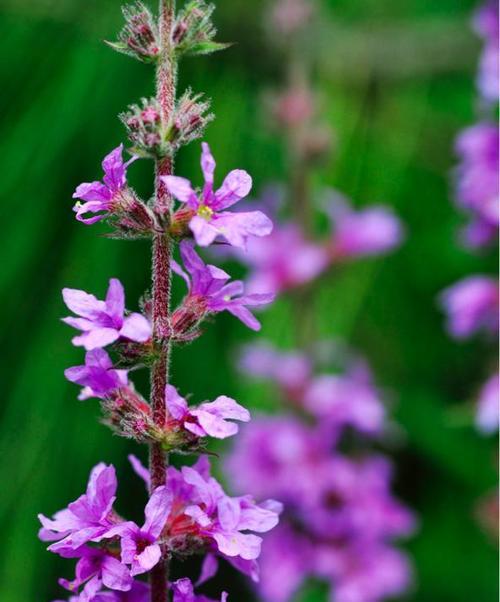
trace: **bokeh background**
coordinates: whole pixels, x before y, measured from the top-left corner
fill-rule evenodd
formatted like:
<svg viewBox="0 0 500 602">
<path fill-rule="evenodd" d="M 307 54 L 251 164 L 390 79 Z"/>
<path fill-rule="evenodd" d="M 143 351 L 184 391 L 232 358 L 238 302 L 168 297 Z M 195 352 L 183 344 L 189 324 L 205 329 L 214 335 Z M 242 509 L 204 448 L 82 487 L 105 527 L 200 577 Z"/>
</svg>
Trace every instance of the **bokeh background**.
<svg viewBox="0 0 500 602">
<path fill-rule="evenodd" d="M 468 23 L 475 3 L 467 0 L 322 0 L 323 23 L 318 32 L 316 83 L 322 94 L 326 115 L 337 136 L 336 153 L 318 176 L 318 183 L 337 187 L 361 205 L 377 201 L 391 204 L 406 224 L 408 239 L 400 250 L 384 259 L 357 262 L 323 285 L 316 305 L 326 334 L 338 334 L 363 351 L 393 402 L 392 411 L 401 428 L 392 452 L 397 464 L 397 493 L 419 514 L 419 530 L 406 546 L 415 563 L 416 584 L 406 599 L 418 602 L 492 602 L 497 599 L 497 550 L 491 538 L 479 527 L 473 512 L 477 499 L 496 484 L 494 444 L 474 431 L 472 405 L 467 402 L 487 375 L 484 346 L 479 340 L 458 344 L 447 337 L 435 297 L 443 288 L 469 273 L 495 271 L 495 260 L 469 254 L 457 245 L 456 232 L 462 220 L 450 201 L 450 170 L 454 163 L 452 147 L 457 130 L 474 121 L 474 74 L 480 46 Z M 81 353 L 70 346 L 70 330 L 58 320 L 65 313 L 59 289 L 67 285 L 103 294 L 110 275 L 125 282 L 130 309 L 148 285 L 150 260 L 147 242 L 110 241 L 102 236 L 106 226 L 87 228 L 73 220 L 71 194 L 78 183 L 100 176 L 100 159 L 125 137 L 116 115 L 128 104 L 152 92 L 151 69 L 110 51 L 101 41 L 113 38 L 121 25 L 119 0 L 0 0 L 1 266 L 0 273 L 2 402 L 0 406 L 1 526 L 0 598 L 1 602 L 42 601 L 60 597 L 56 577 L 69 574 L 70 566 L 46 552 L 37 538 L 37 512 L 52 513 L 80 494 L 91 467 L 100 460 L 114 463 L 121 475 L 119 510 L 138 514 L 145 497 L 141 486 L 127 466 L 126 453 L 139 451 L 98 424 L 99 410 L 96 402 L 77 403 L 75 387 L 63 379 L 63 368 L 80 363 Z M 280 58 L 263 27 L 265 1 L 219 0 L 216 18 L 222 40 L 237 41 L 229 51 L 213 56 L 185 60 L 181 68 L 180 89 L 190 86 L 211 96 L 217 119 L 206 132 L 222 171 L 239 166 L 253 174 L 256 193 L 268 181 L 281 179 L 285 171 L 284 151 L 278 139 L 264 128 L 261 109 L 262 91 L 277 84 L 283 73 Z M 224 316 L 211 325 L 202 339 L 176 353 L 173 364 L 176 384 L 200 401 L 225 392 L 252 407 L 259 407 L 261 390 L 250 389 L 234 370 L 235 349 L 248 335 L 238 321 Z M 286 301 L 262 315 L 265 334 L 282 345 L 288 342 Z M 227 588 L 238 602 L 253 599 L 243 579 L 225 569 L 214 589 Z M 151 194 L 151 165 L 143 161 L 135 166 L 130 181 L 143 195 Z M 177 172 L 198 177 L 198 148 L 196 144 L 180 152 Z M 321 602 L 325 599 L 314 587 L 301 598 Z"/>
</svg>

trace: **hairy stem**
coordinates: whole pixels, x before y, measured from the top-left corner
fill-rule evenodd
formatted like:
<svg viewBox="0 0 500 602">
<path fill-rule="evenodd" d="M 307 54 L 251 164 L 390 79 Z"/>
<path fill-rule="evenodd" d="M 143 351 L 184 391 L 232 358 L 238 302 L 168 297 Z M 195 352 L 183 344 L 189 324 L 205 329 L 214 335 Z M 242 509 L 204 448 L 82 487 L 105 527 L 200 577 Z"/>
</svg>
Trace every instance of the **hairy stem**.
<svg viewBox="0 0 500 602">
<path fill-rule="evenodd" d="M 165 390 L 169 377 L 168 373 L 171 347 L 169 322 L 170 316 L 171 267 L 172 243 L 168 235 L 158 233 L 153 237 L 152 280 L 152 307 L 153 335 L 159 347 L 158 356 L 151 369 L 151 403 L 154 420 L 157 425 L 162 427 L 166 421 Z M 175 59 L 171 45 L 171 37 L 175 11 L 174 0 L 160 0 L 160 27 L 161 53 L 157 70 L 157 97 L 161 107 L 163 124 L 169 121 L 174 109 L 176 80 L 176 70 Z M 155 210 L 167 224 L 169 222 L 172 200 L 165 186 L 160 180 L 160 176 L 173 174 L 173 157 L 166 157 L 156 162 L 155 189 Z M 161 561 L 150 572 L 151 602 L 167 602 L 168 590 L 168 553 L 164 549 Z M 151 444 L 150 449 L 150 462 L 151 490 L 166 483 L 166 469 L 168 465 L 168 458 L 160 444 Z"/>
</svg>

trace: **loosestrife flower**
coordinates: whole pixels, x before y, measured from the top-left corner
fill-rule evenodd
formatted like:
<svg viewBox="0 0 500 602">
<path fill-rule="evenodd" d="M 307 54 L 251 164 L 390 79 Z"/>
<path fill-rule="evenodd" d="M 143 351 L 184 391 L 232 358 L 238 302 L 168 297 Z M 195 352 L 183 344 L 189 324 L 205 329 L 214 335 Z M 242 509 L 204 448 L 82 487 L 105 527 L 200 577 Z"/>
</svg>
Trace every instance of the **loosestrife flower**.
<svg viewBox="0 0 500 602">
<path fill-rule="evenodd" d="M 234 246 L 244 248 L 249 236 L 266 236 L 272 231 L 272 223 L 262 212 L 258 211 L 235 213 L 224 211 L 246 196 L 250 191 L 252 184 L 252 179 L 245 170 L 234 170 L 229 173 L 218 190 L 213 191 L 214 173 L 216 164 L 207 143 L 202 143 L 201 166 L 205 181 L 203 189 L 199 196 L 195 191 L 188 179 L 176 176 L 163 176 L 162 179 L 171 194 L 179 201 L 185 203 L 190 213 L 189 226 L 199 246 L 208 246 L 219 236 L 225 238 L 228 243 Z"/>
<path fill-rule="evenodd" d="M 260 239 L 253 239 L 249 241 L 247 252 L 241 256 L 241 260 L 250 267 L 251 271 L 248 280 L 248 290 L 254 293 L 266 293 L 271 292 L 276 294 L 288 289 L 306 284 L 323 272 L 328 265 L 328 256 L 326 250 L 319 244 L 306 240 L 299 226 L 295 224 L 289 223 L 275 228 L 270 236 Z"/>
<path fill-rule="evenodd" d="M 477 427 L 483 434 L 492 434 L 499 430 L 499 415 L 500 401 L 499 397 L 500 377 L 498 372 L 488 379 L 486 383 L 481 388 L 478 401 L 476 420 Z"/>
<path fill-rule="evenodd" d="M 151 570 L 159 561 L 161 557 L 161 550 L 158 540 L 171 509 L 172 501 L 172 494 L 164 485 L 154 490 L 145 508 L 145 521 L 142 527 L 138 527 L 135 523 L 130 521 L 120 524 L 109 532 L 108 536 L 119 536 L 121 543 L 121 558 L 123 563 L 131 566 L 130 574 L 134 576 Z"/>
<path fill-rule="evenodd" d="M 234 435 L 238 432 L 238 425 L 228 420 L 238 420 L 247 423 L 250 419 L 250 414 L 247 409 L 238 404 L 235 400 L 225 396 L 219 396 L 212 402 L 206 402 L 194 408 L 189 407 L 186 400 L 178 394 L 176 388 L 171 385 L 167 385 L 165 394 L 170 419 L 181 424 L 187 430 L 199 437 L 209 436 L 221 439 Z"/>
<path fill-rule="evenodd" d="M 240 281 L 229 282 L 230 276 L 222 270 L 212 265 L 206 265 L 194 250 L 192 245 L 187 241 L 183 241 L 180 246 L 182 260 L 187 273 L 177 264 L 173 261 L 173 270 L 185 280 L 188 286 L 188 295 L 183 304 L 173 315 L 173 323 L 180 328 L 185 324 L 190 327 L 197 324 L 206 313 L 218 313 L 222 311 L 228 311 L 234 315 L 252 330 L 260 330 L 260 324 L 246 306 L 260 306 L 270 303 L 274 297 L 273 293 L 244 295 L 244 284 Z"/>
<path fill-rule="evenodd" d="M 123 149 L 123 145 L 121 144 L 107 155 L 104 159 L 102 164 L 104 175 L 102 182 L 96 181 L 89 183 L 80 184 L 73 195 L 73 198 L 84 200 L 84 203 L 77 202 L 73 208 L 79 221 L 89 225 L 101 220 L 113 209 L 115 205 L 123 202 L 122 197 L 127 188 L 126 173 L 128 167 L 137 157 L 132 157 L 128 162 L 124 162 L 122 157 Z M 86 213 L 96 214 L 91 217 L 84 217 Z"/>
<path fill-rule="evenodd" d="M 95 349 L 86 353 L 84 365 L 69 368 L 65 370 L 65 375 L 68 380 L 84 387 L 79 398 L 84 399 L 91 397 L 103 398 L 118 390 L 129 386 L 127 374 L 127 370 L 118 370 L 114 368 L 110 356 L 102 349 Z"/>
<path fill-rule="evenodd" d="M 474 25 L 477 32 L 484 40 L 485 44 L 480 64 L 478 78 L 478 87 L 480 92 L 484 99 L 491 102 L 498 102 L 499 97 L 499 8 L 497 0 L 488 0 L 476 13 L 474 20 Z"/>
<path fill-rule="evenodd" d="M 173 493 L 172 508 L 164 529 L 164 534 L 170 541 L 173 549 L 182 550 L 188 541 L 194 538 L 209 549 L 231 560 L 255 561 L 260 554 L 261 538 L 246 531 L 265 532 L 273 528 L 278 522 L 278 517 L 282 509 L 281 504 L 271 499 L 258 505 L 249 495 L 236 498 L 227 497 L 220 484 L 210 474 L 210 467 L 206 457 L 202 455 L 194 467 L 184 467 L 179 471 L 171 466 L 167 470 L 167 488 Z M 132 465 L 139 476 L 149 483 L 149 473 L 135 457 L 130 457 Z"/>
<path fill-rule="evenodd" d="M 87 350 L 104 347 L 122 338 L 137 342 L 143 343 L 149 340 L 151 336 L 151 326 L 148 320 L 142 315 L 138 313 L 131 313 L 125 317 L 125 297 L 123 287 L 119 280 L 112 278 L 109 283 L 109 287 L 104 301 L 99 300 L 94 296 L 80 290 L 67 288 L 63 289 L 63 298 L 67 307 L 79 317 L 69 317 L 62 319 L 65 323 L 82 331 L 82 334 L 72 339 L 73 345 L 81 345 Z"/>
<path fill-rule="evenodd" d="M 400 221 L 389 208 L 381 206 L 368 208 L 356 211 L 349 206 L 344 198 L 338 195 L 326 205 L 327 214 L 332 218 L 333 232 L 330 246 L 332 255 L 334 259 L 372 255 L 376 255 L 390 251 L 402 243 L 403 235 L 403 229 Z"/>
<path fill-rule="evenodd" d="M 483 331 L 494 336 L 498 330 L 498 313 L 499 295 L 498 282 L 491 277 L 480 275 L 472 275 L 458 282 L 442 292 L 440 298 L 441 305 L 448 317 L 447 329 L 454 338 L 461 339 L 467 338 L 479 331 Z"/>
<path fill-rule="evenodd" d="M 55 541 L 56 543 L 50 545 L 49 550 L 63 555 L 67 552 L 73 551 L 89 541 L 98 542 L 104 538 L 109 530 L 115 525 L 118 519 L 113 510 L 113 505 L 116 498 L 117 481 L 114 467 L 100 463 L 91 471 L 86 493 L 75 501 L 69 504 L 67 508 L 56 513 L 53 519 L 49 519 L 40 514 L 39 519 L 43 526 L 38 535 L 42 541 Z"/>
<path fill-rule="evenodd" d="M 464 130 L 458 137 L 456 143 L 456 151 L 460 161 L 456 173 L 456 201 L 459 206 L 469 212 L 472 216 L 472 223 L 464 230 L 465 242 L 474 247 L 484 246 L 493 240 L 498 233 L 499 219 L 499 170 L 498 166 L 499 158 L 499 134 L 497 125 L 484 121 Z"/>
</svg>

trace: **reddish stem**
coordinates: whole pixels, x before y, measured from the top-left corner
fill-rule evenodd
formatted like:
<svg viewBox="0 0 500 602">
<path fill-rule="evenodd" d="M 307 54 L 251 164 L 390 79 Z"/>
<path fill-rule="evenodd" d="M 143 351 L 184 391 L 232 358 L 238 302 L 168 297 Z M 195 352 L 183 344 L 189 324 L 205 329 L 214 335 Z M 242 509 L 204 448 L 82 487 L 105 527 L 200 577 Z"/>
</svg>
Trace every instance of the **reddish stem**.
<svg viewBox="0 0 500 602">
<path fill-rule="evenodd" d="M 153 336 L 160 349 L 158 356 L 151 369 L 151 403 L 154 422 L 162 428 L 168 418 L 165 403 L 165 388 L 168 382 L 168 376 L 171 343 L 170 338 L 170 293 L 172 244 L 168 234 L 154 234 L 153 243 L 152 282 L 152 308 Z M 157 71 L 157 97 L 161 107 L 163 123 L 168 123 L 174 110 L 175 96 L 176 72 L 175 58 L 171 46 L 171 37 L 175 11 L 174 0 L 160 0 L 159 20 L 161 48 Z M 160 180 L 160 176 L 173 174 L 173 158 L 168 157 L 157 161 L 155 184 L 155 212 L 168 224 L 171 212 L 172 200 L 165 186 Z M 150 571 L 151 602 L 167 602 L 168 590 L 168 552 L 164 549 L 161 561 Z M 150 449 L 150 461 L 151 491 L 158 487 L 166 484 L 166 471 L 168 464 L 168 458 L 160 444 L 151 444 Z"/>
</svg>

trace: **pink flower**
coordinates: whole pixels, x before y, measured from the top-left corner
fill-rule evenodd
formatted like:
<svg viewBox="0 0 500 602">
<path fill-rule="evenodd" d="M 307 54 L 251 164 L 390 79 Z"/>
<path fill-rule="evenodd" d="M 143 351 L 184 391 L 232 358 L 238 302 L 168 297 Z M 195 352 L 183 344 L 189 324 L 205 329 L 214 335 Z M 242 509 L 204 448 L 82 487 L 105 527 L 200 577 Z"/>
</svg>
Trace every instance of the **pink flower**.
<svg viewBox="0 0 500 602">
<path fill-rule="evenodd" d="M 151 336 L 151 325 L 145 317 L 137 312 L 125 316 L 125 297 L 123 287 L 119 280 L 112 278 L 109 282 L 109 287 L 104 301 L 99 300 L 94 296 L 80 290 L 67 288 L 63 289 L 63 296 L 66 306 L 79 317 L 69 317 L 62 319 L 65 323 L 82 331 L 82 334 L 72 339 L 73 344 L 83 346 L 86 350 L 90 350 L 108 345 L 121 338 L 143 343 L 149 340 Z"/>
<path fill-rule="evenodd" d="M 458 339 L 465 339 L 480 331 L 484 331 L 488 334 L 496 334 L 498 327 L 498 307 L 499 299 L 498 282 L 490 277 L 479 275 L 473 275 L 460 281 L 443 291 L 440 296 L 440 303 L 448 317 L 447 328 L 451 335 Z"/>
<path fill-rule="evenodd" d="M 479 397 L 476 418 L 476 424 L 478 429 L 485 434 L 492 434 L 499 430 L 499 408 L 500 404 L 499 393 L 500 382 L 498 372 L 488 379 L 481 389 Z"/>
<path fill-rule="evenodd" d="M 253 239 L 249 242 L 247 252 L 240 258 L 252 269 L 248 281 L 248 290 L 253 293 L 278 293 L 310 282 L 325 270 L 329 262 L 327 254 L 323 247 L 315 243 L 306 240 L 299 226 L 295 224 L 289 223 L 275 229 L 270 236 L 260 239 Z"/>
<path fill-rule="evenodd" d="M 212 402 L 207 402 L 193 408 L 188 407 L 187 401 L 179 395 L 175 387 L 167 385 L 165 396 L 170 418 L 181 424 L 183 428 L 200 437 L 210 436 L 221 439 L 234 435 L 238 432 L 238 425 L 228 420 L 238 420 L 247 423 L 250 419 L 250 413 L 233 399 L 226 396 L 219 396 Z"/>
<path fill-rule="evenodd" d="M 224 237 L 233 246 L 244 248 L 248 236 L 266 236 L 272 231 L 272 223 L 261 211 L 238 213 L 224 211 L 249 194 L 252 184 L 252 179 L 246 171 L 240 170 L 233 170 L 226 177 L 218 190 L 213 191 L 214 173 L 216 164 L 207 143 L 202 143 L 201 165 L 205 183 L 200 196 L 196 193 L 189 180 L 176 176 L 163 176 L 162 180 L 171 194 L 179 201 L 186 204 L 192 212 L 189 226 L 198 245 L 203 246 L 208 246 L 219 236 Z"/>
<path fill-rule="evenodd" d="M 244 295 L 244 284 L 240 281 L 229 282 L 230 276 L 225 272 L 215 266 L 205 264 L 188 241 L 183 241 L 180 246 L 181 256 L 185 267 L 189 275 L 175 262 L 172 262 L 173 271 L 184 278 L 188 286 L 188 295 L 180 309 L 174 313 L 173 322 L 195 321 L 196 315 L 190 318 L 186 315 L 190 313 L 198 314 L 197 322 L 207 313 L 218 313 L 222 311 L 228 311 L 239 319 L 247 326 L 253 330 L 260 330 L 259 322 L 248 309 L 247 306 L 260 306 L 270 303 L 274 298 L 273 293 Z"/>
<path fill-rule="evenodd" d="M 122 154 L 123 152 L 123 143 L 107 155 L 104 159 L 102 164 L 104 175 L 102 182 L 96 181 L 89 183 L 80 184 L 73 195 L 73 197 L 87 202 L 83 203 L 77 202 L 73 209 L 75 211 L 77 220 L 89 225 L 103 219 L 113 208 L 114 204 L 127 186 L 126 177 L 126 173 L 128 166 L 138 158 L 133 156 L 128 162 L 123 162 Z M 97 214 L 87 218 L 83 216 L 87 213 Z"/>
<path fill-rule="evenodd" d="M 86 353 L 84 365 L 72 367 L 65 370 L 65 377 L 70 381 L 78 384 L 84 387 L 79 397 L 81 400 L 91 397 L 103 398 L 116 391 L 122 388 L 128 387 L 128 379 L 126 370 L 115 370 L 108 354 L 103 349 L 95 349 Z"/>
<path fill-rule="evenodd" d="M 145 521 L 142 527 L 137 526 L 134 522 L 129 521 L 120 524 L 108 533 L 108 537 L 119 536 L 121 541 L 121 558 L 123 563 L 131 566 L 130 574 L 134 576 L 151 570 L 159 561 L 161 557 L 161 550 L 158 540 L 164 527 L 172 505 L 172 493 L 164 485 L 154 490 L 145 508 Z"/>
<path fill-rule="evenodd" d="M 343 197 L 337 195 L 327 206 L 327 210 L 332 220 L 333 230 L 331 245 L 331 252 L 334 260 L 339 258 L 375 255 L 387 252 L 400 245 L 403 239 L 403 230 L 400 221 L 389 208 L 382 206 L 374 206 L 356 211 L 350 207 Z"/>
</svg>

